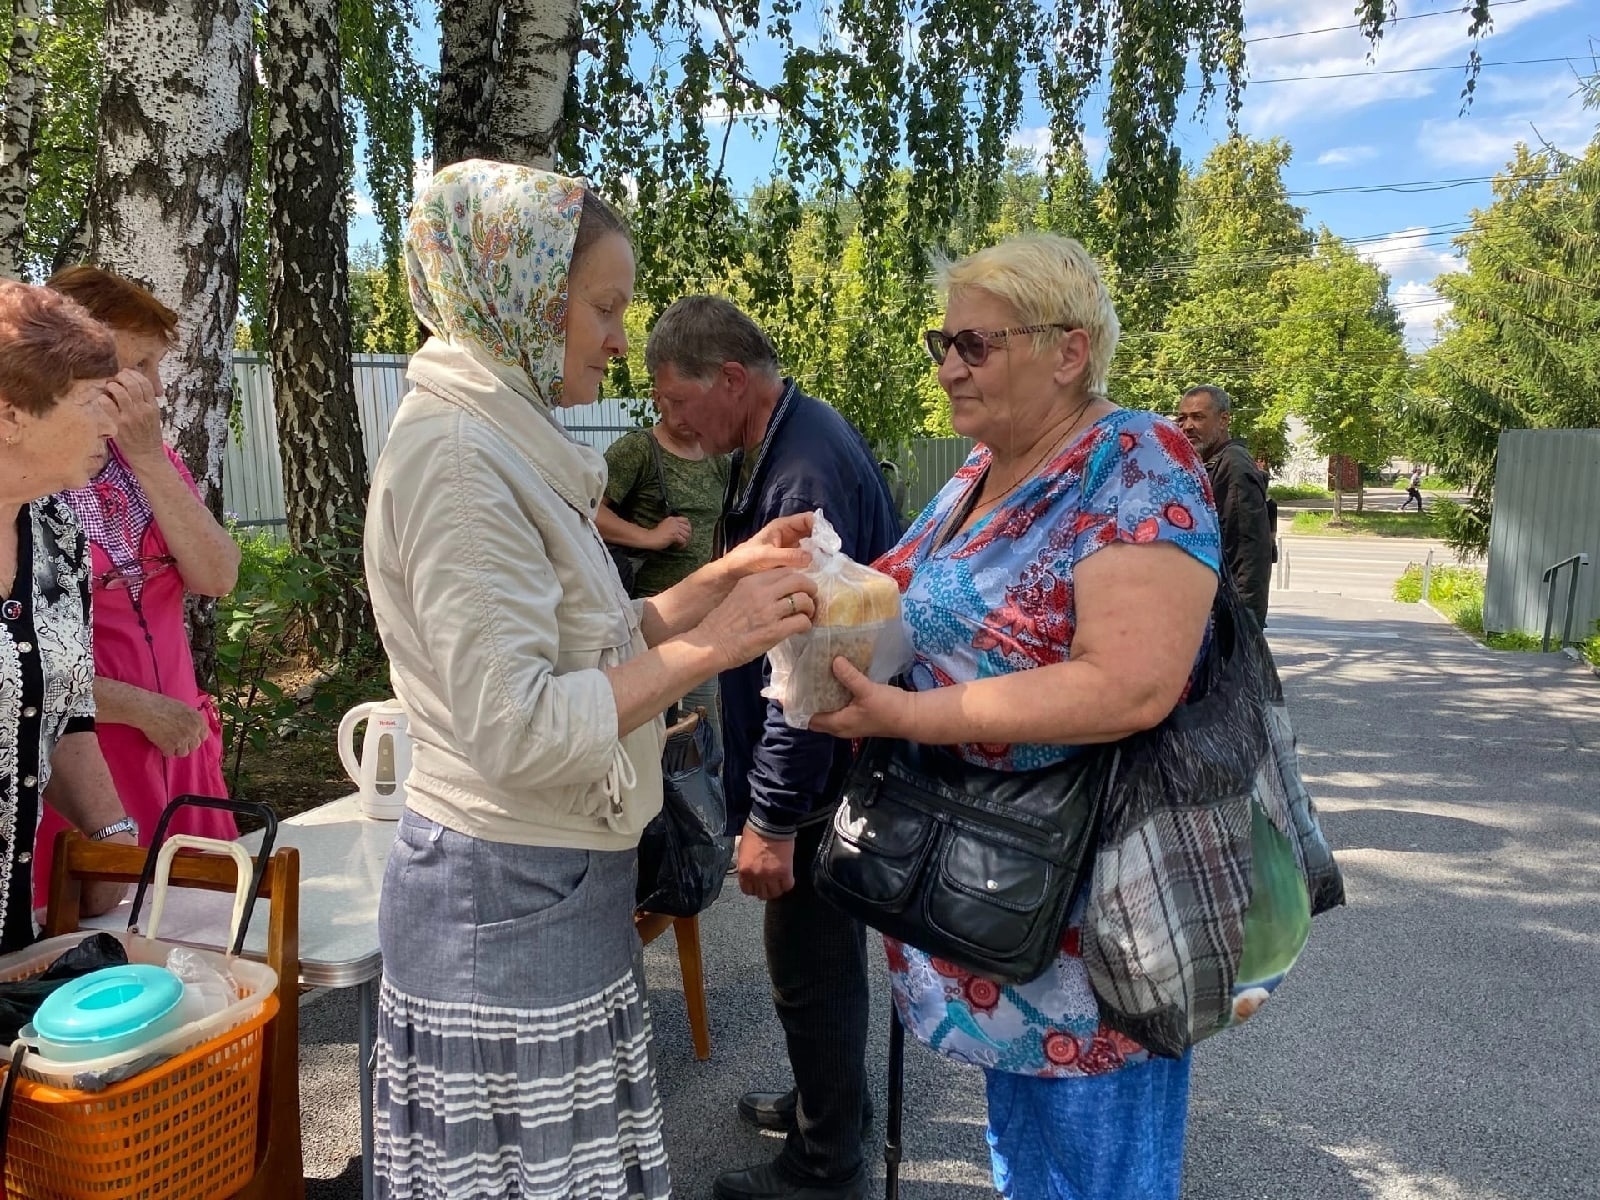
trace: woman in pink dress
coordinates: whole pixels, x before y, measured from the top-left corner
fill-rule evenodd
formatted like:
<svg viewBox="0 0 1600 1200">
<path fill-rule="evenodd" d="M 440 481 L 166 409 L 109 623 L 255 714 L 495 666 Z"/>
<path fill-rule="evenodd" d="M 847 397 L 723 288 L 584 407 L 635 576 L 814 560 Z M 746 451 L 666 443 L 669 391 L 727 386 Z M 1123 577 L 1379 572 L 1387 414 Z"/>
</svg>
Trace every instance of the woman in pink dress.
<svg viewBox="0 0 1600 1200">
<path fill-rule="evenodd" d="M 190 794 L 225 798 L 221 729 L 214 701 L 197 684 L 184 616 L 186 591 L 210 597 L 226 595 L 236 583 L 240 554 L 237 544 L 204 504 L 189 472 L 162 436 L 160 366 L 177 334 L 177 315 L 139 286 L 99 268 L 80 266 L 59 272 L 47 286 L 74 299 L 114 333 L 119 368 L 132 368 L 146 384 L 112 407 L 117 435 L 107 442 L 104 461 L 87 487 L 62 493 L 90 539 L 97 734 L 123 807 L 138 825 L 140 843 L 147 846 L 161 813 L 174 797 Z M 215 810 L 188 809 L 175 818 L 169 830 L 228 839 L 238 836 L 232 816 Z M 47 894 L 54 839 L 63 822 L 47 807 L 39 832 L 34 900 L 41 906 Z"/>
</svg>

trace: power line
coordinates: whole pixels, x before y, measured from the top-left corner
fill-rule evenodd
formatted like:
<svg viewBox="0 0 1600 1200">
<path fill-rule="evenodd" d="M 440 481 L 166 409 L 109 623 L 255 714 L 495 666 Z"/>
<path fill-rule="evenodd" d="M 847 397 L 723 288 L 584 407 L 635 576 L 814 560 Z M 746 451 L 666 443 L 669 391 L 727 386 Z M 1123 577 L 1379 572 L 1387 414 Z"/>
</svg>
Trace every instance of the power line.
<svg viewBox="0 0 1600 1200">
<path fill-rule="evenodd" d="M 1272 76 L 1248 79 L 1247 86 L 1267 84 L 1324 80 L 1334 80 L 1386 75 L 1401 75 L 1450 71 L 1457 72 L 1472 69 L 1472 63 L 1396 68 L 1376 68 L 1360 71 L 1288 76 Z M 1575 56 L 1561 56 L 1522 60 L 1484 60 L 1475 65 L 1480 68 L 1543 65 L 1558 63 L 1571 64 Z M 1193 85 L 1185 90 L 1196 90 L 1200 85 Z"/>
<path fill-rule="evenodd" d="M 1352 24 L 1301 30 L 1276 34 L 1259 36 L 1245 39 L 1245 45 L 1290 39 L 1326 33 L 1365 29 L 1361 22 Z M 1384 28 L 1399 22 L 1447 16 L 1460 16 L 1469 15 L 1466 9 L 1439 9 L 1423 13 L 1385 17 Z M 1529 0 L 1494 0 L 1492 12 L 1498 12 L 1504 9 L 1529 2 Z"/>
<path fill-rule="evenodd" d="M 1360 193 L 1393 192 L 1411 194 L 1444 190 L 1464 186 L 1501 181 L 1534 181 L 1555 178 L 1555 172 L 1535 172 L 1523 174 L 1502 173 L 1498 175 L 1454 178 L 1438 180 L 1419 180 L 1394 183 L 1353 185 L 1323 188 L 1285 191 L 1285 196 L 1319 196 L 1340 193 Z"/>
</svg>

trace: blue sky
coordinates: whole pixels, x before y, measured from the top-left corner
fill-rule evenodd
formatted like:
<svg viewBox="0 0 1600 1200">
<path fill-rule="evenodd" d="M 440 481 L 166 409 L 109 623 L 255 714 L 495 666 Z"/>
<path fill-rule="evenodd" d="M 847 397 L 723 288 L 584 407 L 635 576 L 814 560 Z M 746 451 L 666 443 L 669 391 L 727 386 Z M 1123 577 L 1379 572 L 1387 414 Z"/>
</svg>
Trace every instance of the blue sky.
<svg viewBox="0 0 1600 1200">
<path fill-rule="evenodd" d="M 1438 182 L 1488 177 L 1505 164 L 1518 141 L 1546 141 L 1577 153 L 1593 136 L 1600 114 L 1583 110 L 1577 72 L 1591 68 L 1600 32 L 1600 0 L 1494 0 L 1495 30 L 1480 46 L 1486 65 L 1482 72 L 1471 109 L 1460 114 L 1461 67 L 1471 49 L 1458 0 L 1399 0 L 1400 22 L 1391 27 L 1374 52 L 1353 24 L 1353 0 L 1245 0 L 1250 78 L 1239 122 L 1250 136 L 1286 138 L 1295 150 L 1285 181 L 1313 225 L 1324 224 L 1345 238 L 1362 239 L 1363 252 L 1386 270 L 1413 348 L 1429 344 L 1442 305 L 1432 285 L 1437 276 L 1458 266 L 1449 235 L 1492 199 L 1487 182 L 1437 187 Z M 729 170 L 741 189 L 767 176 L 773 162 L 773 143 L 759 114 L 738 117 L 730 143 Z M 1221 112 L 1183 123 L 1177 137 L 1187 160 L 1198 162 L 1227 131 Z M 1044 114 L 1033 105 L 1013 140 L 1042 150 L 1049 147 Z M 776 55 L 753 43 L 746 51 L 758 78 L 776 76 Z M 425 62 L 437 63 L 437 33 L 429 16 L 417 42 Z M 377 240 L 371 216 L 359 211 L 352 228 L 352 243 Z M 1091 117 L 1086 144 L 1093 159 L 1103 160 L 1104 142 L 1098 121 Z M 1435 190 L 1358 192 L 1349 189 L 1424 181 Z M 821 31 L 832 28 L 825 0 L 814 0 L 812 28 Z M 1283 76 L 1345 76 L 1270 83 Z M 1567 57 L 1571 62 L 1526 62 Z"/>
</svg>

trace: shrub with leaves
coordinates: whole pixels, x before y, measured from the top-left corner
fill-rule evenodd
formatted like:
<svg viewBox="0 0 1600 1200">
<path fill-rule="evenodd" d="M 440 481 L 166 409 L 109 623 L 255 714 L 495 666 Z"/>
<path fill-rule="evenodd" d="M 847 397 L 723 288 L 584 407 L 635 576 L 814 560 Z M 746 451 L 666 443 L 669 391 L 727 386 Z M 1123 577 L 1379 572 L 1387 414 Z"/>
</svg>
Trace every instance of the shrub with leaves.
<svg viewBox="0 0 1600 1200">
<path fill-rule="evenodd" d="M 218 703 L 229 754 L 229 787 L 236 790 L 245 750 L 263 751 L 272 739 L 328 728 L 343 707 L 340 689 L 319 688 L 306 705 L 273 678 L 287 665 L 298 663 L 338 667 L 329 661 L 329 634 L 313 618 L 330 596 L 356 590 L 366 596 L 358 551 L 348 549 L 349 541 L 331 535 L 297 552 L 272 533 L 232 528 L 243 554 L 235 591 L 218 603 Z M 374 644 L 363 644 L 345 658 L 347 662 L 369 663 L 377 652 Z"/>
</svg>

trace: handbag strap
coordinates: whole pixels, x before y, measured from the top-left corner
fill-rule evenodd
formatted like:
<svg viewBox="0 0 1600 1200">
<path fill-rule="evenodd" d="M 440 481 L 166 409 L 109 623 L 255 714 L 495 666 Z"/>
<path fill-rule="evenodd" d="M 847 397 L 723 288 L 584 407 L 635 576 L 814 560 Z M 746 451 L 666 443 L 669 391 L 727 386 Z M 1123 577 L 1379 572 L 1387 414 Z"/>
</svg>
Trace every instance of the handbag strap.
<svg viewBox="0 0 1600 1200">
<path fill-rule="evenodd" d="M 651 446 L 657 482 L 665 511 L 667 516 L 673 516 L 677 514 L 669 498 L 665 477 L 662 450 L 658 439 L 653 430 L 647 432 L 647 436 Z"/>
</svg>

